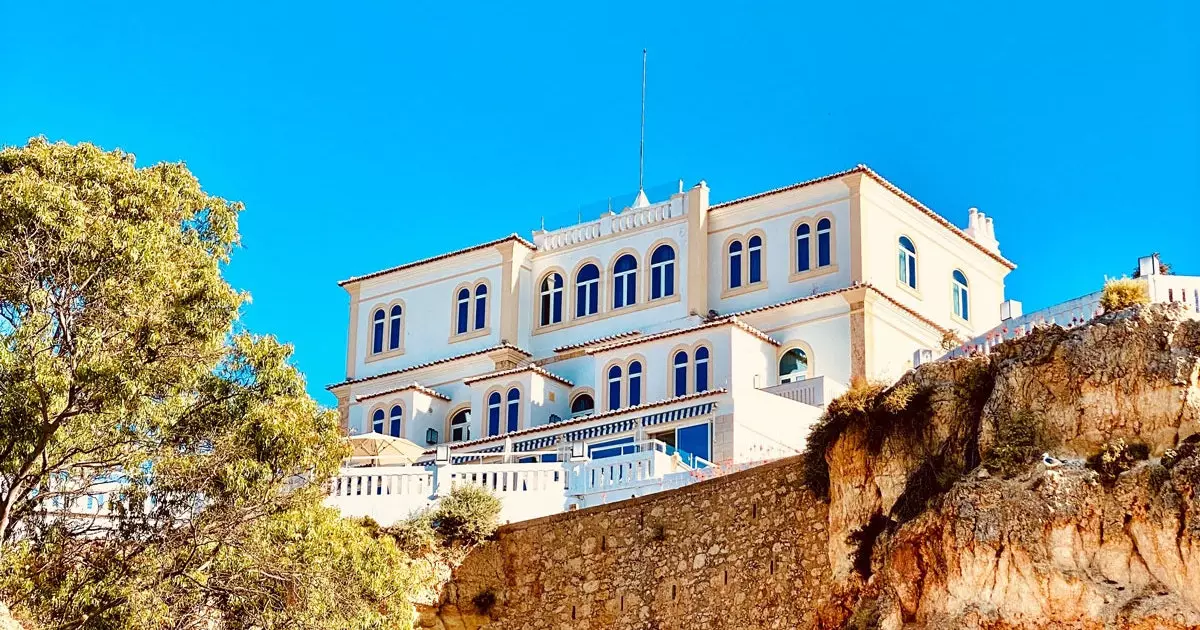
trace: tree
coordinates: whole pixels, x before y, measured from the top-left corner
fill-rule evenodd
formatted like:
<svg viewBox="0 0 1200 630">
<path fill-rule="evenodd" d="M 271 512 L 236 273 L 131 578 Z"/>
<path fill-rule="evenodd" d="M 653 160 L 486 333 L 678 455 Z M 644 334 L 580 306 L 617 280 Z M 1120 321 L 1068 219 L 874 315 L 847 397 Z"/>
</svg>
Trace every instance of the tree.
<svg viewBox="0 0 1200 630">
<path fill-rule="evenodd" d="M 20 148 L 0 150 L 0 595 L 35 618 L 54 621 L 57 628 L 185 627 L 200 620 L 224 619 L 229 628 L 250 602 L 278 617 L 304 618 L 308 598 L 250 596 L 279 586 L 279 577 L 264 569 L 233 571 L 230 567 L 262 567 L 269 551 L 271 565 L 293 567 L 289 585 L 306 580 L 294 559 L 321 552 L 345 559 L 345 553 L 319 545 L 284 545 L 277 539 L 298 522 L 338 536 L 347 548 L 371 549 L 361 556 L 396 568 L 394 558 L 375 548 L 365 529 L 344 524 L 321 510 L 319 485 L 336 470 L 344 453 L 336 413 L 321 409 L 305 392 L 303 378 L 290 363 L 291 349 L 269 337 L 258 337 L 241 330 L 236 317 L 245 297 L 227 284 L 220 272 L 238 241 L 237 218 L 242 206 L 205 193 L 183 163 L 137 168 L 131 154 L 37 139 Z M 46 506 L 105 491 L 109 513 L 100 518 L 65 517 Z M 384 595 L 374 588 L 344 591 L 368 598 Z"/>
</svg>

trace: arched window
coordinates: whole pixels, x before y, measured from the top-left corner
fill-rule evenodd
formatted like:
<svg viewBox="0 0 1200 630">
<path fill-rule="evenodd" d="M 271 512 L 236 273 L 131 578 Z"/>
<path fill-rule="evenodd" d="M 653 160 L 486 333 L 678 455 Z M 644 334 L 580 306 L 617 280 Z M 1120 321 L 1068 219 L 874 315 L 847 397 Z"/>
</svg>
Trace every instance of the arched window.
<svg viewBox="0 0 1200 630">
<path fill-rule="evenodd" d="M 373 323 L 372 330 L 372 353 L 377 354 L 383 352 L 384 347 L 385 325 L 386 314 L 384 309 L 379 309 L 374 312 L 372 319 Z"/>
<path fill-rule="evenodd" d="M 743 246 L 740 241 L 732 241 L 728 247 L 728 260 L 729 288 L 739 288 L 742 284 L 742 256 Z"/>
<path fill-rule="evenodd" d="M 802 380 L 807 378 L 808 370 L 808 361 L 807 356 L 803 350 L 799 348 L 793 348 L 785 352 L 780 359 L 779 366 L 779 380 L 780 384 Z"/>
<path fill-rule="evenodd" d="M 488 396 L 487 413 L 488 425 L 487 436 L 494 436 L 500 433 L 501 412 L 502 398 L 500 392 L 493 392 Z"/>
<path fill-rule="evenodd" d="M 403 308 L 398 304 L 392 306 L 390 311 L 389 332 L 389 350 L 395 350 L 400 348 L 402 339 L 402 326 Z"/>
<path fill-rule="evenodd" d="M 388 436 L 396 437 L 401 437 L 401 431 L 403 415 L 403 408 L 399 405 L 394 405 L 390 411 L 390 424 Z"/>
<path fill-rule="evenodd" d="M 385 413 L 383 409 L 378 409 L 373 412 L 372 419 L 372 431 L 375 433 L 383 434 L 385 429 L 384 425 L 385 423 Z"/>
<path fill-rule="evenodd" d="M 748 284 L 754 284 L 762 281 L 762 237 L 758 235 L 754 235 L 749 238 L 747 242 L 748 270 Z"/>
<path fill-rule="evenodd" d="M 810 244 L 811 228 L 807 222 L 798 226 L 796 230 L 796 269 L 797 273 L 808 271 L 811 267 L 810 262 Z"/>
<path fill-rule="evenodd" d="M 463 334 L 468 331 L 470 299 L 470 291 L 466 288 L 461 288 L 457 294 L 456 309 L 456 334 Z"/>
<path fill-rule="evenodd" d="M 967 278 L 961 270 L 955 269 L 952 274 L 953 309 L 955 315 L 964 320 L 969 320 L 969 299 Z"/>
<path fill-rule="evenodd" d="M 677 351 L 673 358 L 673 366 L 674 396 L 686 395 L 688 384 L 688 364 L 689 360 L 688 353 L 684 351 Z"/>
<path fill-rule="evenodd" d="M 462 410 L 455 414 L 452 419 L 450 425 L 450 440 L 454 442 L 470 440 L 470 414 L 469 410 Z"/>
<path fill-rule="evenodd" d="M 518 430 L 519 426 L 520 396 L 520 390 L 514 387 L 509 390 L 507 394 L 507 432 L 512 432 Z"/>
<path fill-rule="evenodd" d="M 589 263 L 579 269 L 576 279 L 576 317 L 584 317 L 596 314 L 598 310 L 598 293 L 600 272 L 596 265 Z"/>
<path fill-rule="evenodd" d="M 615 262 L 613 276 L 613 305 L 614 309 L 636 304 L 636 283 L 637 260 L 632 254 L 624 254 Z"/>
<path fill-rule="evenodd" d="M 622 370 L 620 366 L 614 365 L 608 371 L 608 409 L 615 410 L 621 408 Z"/>
<path fill-rule="evenodd" d="M 641 403 L 642 377 L 643 368 L 640 361 L 632 361 L 628 367 L 628 399 L 630 407 Z"/>
<path fill-rule="evenodd" d="M 664 244 L 656 248 L 652 254 L 650 267 L 651 279 L 651 299 L 657 299 L 674 295 L 674 288 L 675 251 L 671 246 Z"/>
<path fill-rule="evenodd" d="M 694 354 L 695 368 L 695 392 L 701 392 L 707 391 L 709 387 L 709 348 L 702 346 L 696 349 Z"/>
<path fill-rule="evenodd" d="M 474 330 L 480 330 L 485 328 L 487 317 L 487 294 L 488 290 L 486 285 L 481 283 L 475 287 L 475 301 Z"/>
<path fill-rule="evenodd" d="M 905 236 L 900 236 L 898 243 L 898 270 L 900 282 L 912 288 L 917 288 L 916 265 L 916 254 L 915 247 L 910 239 Z"/>
<path fill-rule="evenodd" d="M 557 273 L 551 273 L 544 278 L 540 289 L 540 322 L 542 326 L 561 323 L 562 317 L 563 277 Z"/>
<path fill-rule="evenodd" d="M 572 403 L 571 410 L 572 416 L 578 416 L 589 415 L 594 412 L 594 398 L 589 394 L 584 393 L 577 396 Z"/>
<path fill-rule="evenodd" d="M 823 267 L 831 265 L 831 220 L 828 218 L 822 218 L 817 224 L 817 267 Z"/>
</svg>

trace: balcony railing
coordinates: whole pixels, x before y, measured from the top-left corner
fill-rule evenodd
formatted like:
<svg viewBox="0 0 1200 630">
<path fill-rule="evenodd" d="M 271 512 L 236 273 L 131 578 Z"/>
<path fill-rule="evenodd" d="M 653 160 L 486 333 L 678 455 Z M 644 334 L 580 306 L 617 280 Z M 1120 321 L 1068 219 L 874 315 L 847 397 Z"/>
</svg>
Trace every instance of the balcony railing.
<svg viewBox="0 0 1200 630">
<path fill-rule="evenodd" d="M 825 376 L 818 376 L 812 378 L 799 380 L 763 388 L 762 390 L 788 399 L 817 407 L 824 407 L 834 398 L 846 391 L 846 386 Z"/>
</svg>

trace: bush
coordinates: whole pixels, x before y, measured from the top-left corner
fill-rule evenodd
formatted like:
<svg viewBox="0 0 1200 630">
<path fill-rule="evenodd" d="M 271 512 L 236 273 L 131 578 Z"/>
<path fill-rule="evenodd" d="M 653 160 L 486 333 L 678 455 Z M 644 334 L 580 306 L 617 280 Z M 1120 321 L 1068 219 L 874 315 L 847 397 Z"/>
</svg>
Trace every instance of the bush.
<svg viewBox="0 0 1200 630">
<path fill-rule="evenodd" d="M 387 533 L 391 535 L 399 549 L 411 558 L 419 558 L 430 554 L 435 550 L 439 543 L 438 537 L 433 525 L 432 510 L 424 510 L 411 516 L 407 519 L 397 522 L 387 529 Z"/>
<path fill-rule="evenodd" d="M 1044 450 L 1045 442 L 1041 420 L 1030 411 L 1020 411 L 1015 413 L 996 427 L 995 445 L 989 453 L 984 463 L 987 469 L 1004 477 L 1010 477 L 1020 472 Z"/>
<path fill-rule="evenodd" d="M 1112 312 L 1134 306 L 1148 304 L 1150 300 L 1147 285 L 1143 281 L 1127 278 L 1109 280 L 1105 283 L 1101 298 L 1101 305 L 1106 312 Z"/>
<path fill-rule="evenodd" d="M 459 543 L 467 545 L 473 545 L 481 543 L 493 534 L 497 527 L 502 502 L 483 487 L 474 485 L 464 485 L 456 488 L 448 495 L 443 497 L 430 516 L 433 529 L 448 543 Z"/>
<path fill-rule="evenodd" d="M 1116 481 L 1120 474 L 1130 469 L 1139 461 L 1147 459 L 1149 455 L 1149 447 L 1142 443 L 1128 443 L 1119 438 L 1106 444 L 1102 450 L 1087 460 L 1087 466 L 1099 473 L 1103 483 L 1110 484 Z"/>
<path fill-rule="evenodd" d="M 943 334 L 940 343 L 941 350 L 948 352 L 954 350 L 963 344 L 963 340 L 956 331 L 952 329 L 948 329 Z"/>
</svg>

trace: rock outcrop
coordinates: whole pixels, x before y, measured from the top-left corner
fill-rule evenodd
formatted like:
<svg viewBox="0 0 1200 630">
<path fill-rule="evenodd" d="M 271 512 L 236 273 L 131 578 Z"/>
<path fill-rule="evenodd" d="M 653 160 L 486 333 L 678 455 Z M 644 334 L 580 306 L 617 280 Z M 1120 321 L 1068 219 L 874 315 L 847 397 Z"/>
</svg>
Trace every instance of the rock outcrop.
<svg viewBox="0 0 1200 630">
<path fill-rule="evenodd" d="M 1156 305 L 1110 314 L 1071 330 L 1049 327 L 1001 345 L 990 355 L 922 365 L 890 387 L 858 385 L 831 407 L 810 441 L 810 455 L 676 491 L 502 529 L 497 539 L 469 556 L 433 606 L 424 607 L 420 625 L 432 628 L 847 628 L 857 630 L 1200 629 L 1200 321 L 1177 305 Z"/>
</svg>

